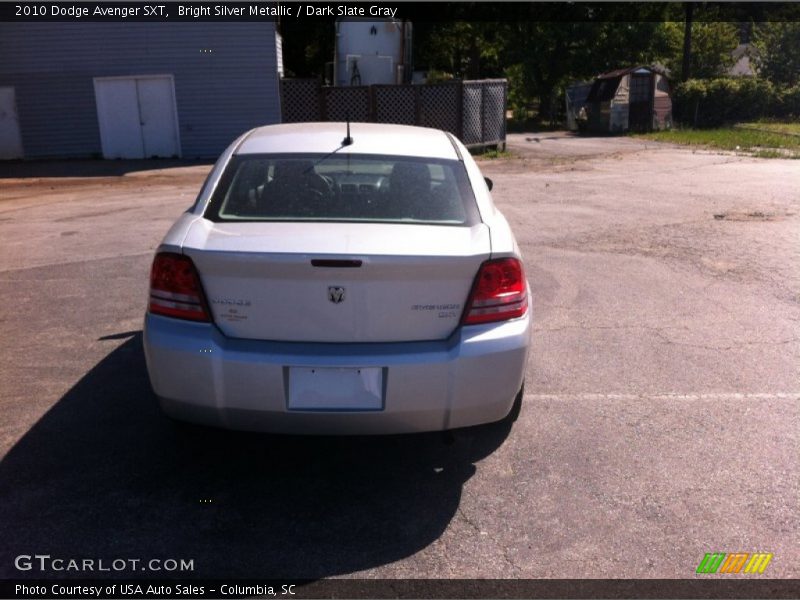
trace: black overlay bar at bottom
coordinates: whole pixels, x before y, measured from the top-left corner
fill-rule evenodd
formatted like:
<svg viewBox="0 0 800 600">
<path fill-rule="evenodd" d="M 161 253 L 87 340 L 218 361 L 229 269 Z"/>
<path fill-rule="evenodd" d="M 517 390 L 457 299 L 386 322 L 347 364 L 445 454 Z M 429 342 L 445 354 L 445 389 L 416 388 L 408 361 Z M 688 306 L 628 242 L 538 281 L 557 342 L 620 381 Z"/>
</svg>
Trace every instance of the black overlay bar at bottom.
<svg viewBox="0 0 800 600">
<path fill-rule="evenodd" d="M 270 580 L 130 580 L 126 579 L 114 580 L 67 579 L 57 580 L 0 580 L 0 597 L 12 599 L 55 598 L 70 600 L 81 598 L 136 599 L 208 598 L 249 598 L 254 597 L 291 599 L 362 598 L 496 598 L 500 599 L 535 598 L 576 599 L 602 598 L 615 599 L 639 598 L 643 599 L 746 598 L 793 599 L 800 598 L 800 579 L 785 579 L 738 578 L 733 576 L 712 576 L 694 579 L 509 579 L 505 580 L 437 579 L 376 579 Z"/>
</svg>

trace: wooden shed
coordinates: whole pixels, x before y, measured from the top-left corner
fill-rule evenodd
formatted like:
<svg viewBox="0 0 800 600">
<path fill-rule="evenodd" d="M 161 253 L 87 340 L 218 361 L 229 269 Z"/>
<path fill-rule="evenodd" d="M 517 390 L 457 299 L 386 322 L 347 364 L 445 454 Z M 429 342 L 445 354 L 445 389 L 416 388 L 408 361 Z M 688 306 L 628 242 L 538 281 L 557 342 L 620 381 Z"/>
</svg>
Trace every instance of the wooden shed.
<svg viewBox="0 0 800 600">
<path fill-rule="evenodd" d="M 593 83 L 586 101 L 586 111 L 588 119 L 588 130 L 594 132 L 617 132 L 668 129 L 672 127 L 672 106 L 669 81 L 665 73 L 656 67 L 638 66 L 612 71 L 598 76 Z"/>
</svg>

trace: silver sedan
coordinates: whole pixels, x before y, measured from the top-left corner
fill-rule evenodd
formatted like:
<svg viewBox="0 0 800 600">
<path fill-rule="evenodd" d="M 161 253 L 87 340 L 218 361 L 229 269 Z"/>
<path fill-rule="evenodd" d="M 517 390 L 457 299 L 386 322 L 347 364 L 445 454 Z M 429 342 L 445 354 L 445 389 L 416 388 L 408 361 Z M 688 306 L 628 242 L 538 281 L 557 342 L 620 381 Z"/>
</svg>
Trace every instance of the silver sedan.
<svg viewBox="0 0 800 600">
<path fill-rule="evenodd" d="M 292 433 L 347 434 L 401 433 L 451 429 L 513 418 L 520 408 L 531 327 L 530 294 L 519 249 L 506 220 L 491 201 L 490 186 L 465 147 L 450 134 L 434 129 L 382 124 L 309 123 L 268 126 L 252 130 L 233 142 L 217 161 L 192 208 L 177 220 L 157 250 L 151 273 L 149 307 L 145 318 L 144 344 L 150 380 L 165 412 L 173 418 L 235 429 Z"/>
</svg>

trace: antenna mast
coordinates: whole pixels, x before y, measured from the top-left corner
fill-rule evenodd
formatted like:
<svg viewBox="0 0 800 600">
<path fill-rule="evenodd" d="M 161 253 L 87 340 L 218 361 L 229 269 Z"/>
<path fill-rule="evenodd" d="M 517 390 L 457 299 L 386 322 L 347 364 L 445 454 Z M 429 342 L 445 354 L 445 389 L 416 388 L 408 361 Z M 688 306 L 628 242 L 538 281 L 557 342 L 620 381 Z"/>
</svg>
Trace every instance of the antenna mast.
<svg viewBox="0 0 800 600">
<path fill-rule="evenodd" d="M 348 146 L 352 144 L 353 140 L 350 134 L 350 122 L 349 111 L 347 114 L 347 125 L 346 136 L 342 141 L 342 145 L 344 146 Z"/>
</svg>

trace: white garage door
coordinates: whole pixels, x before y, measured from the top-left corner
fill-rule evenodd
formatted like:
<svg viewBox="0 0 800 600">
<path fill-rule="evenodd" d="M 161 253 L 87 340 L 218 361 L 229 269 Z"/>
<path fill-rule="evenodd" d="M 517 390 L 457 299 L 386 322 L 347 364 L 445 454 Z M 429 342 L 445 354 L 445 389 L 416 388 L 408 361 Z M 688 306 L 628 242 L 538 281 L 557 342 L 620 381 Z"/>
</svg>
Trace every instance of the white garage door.
<svg viewBox="0 0 800 600">
<path fill-rule="evenodd" d="M 172 76 L 142 76 L 119 78 L 95 78 L 94 82 L 103 153 L 105 158 L 139 158 L 180 156 L 180 149 L 174 93 L 174 84 Z"/>
<path fill-rule="evenodd" d="M 0 159 L 11 159 L 23 157 L 23 152 L 18 118 L 16 109 L 15 88 L 11 87 L 0 87 Z"/>
</svg>

